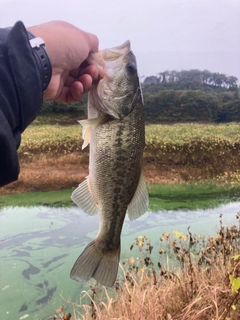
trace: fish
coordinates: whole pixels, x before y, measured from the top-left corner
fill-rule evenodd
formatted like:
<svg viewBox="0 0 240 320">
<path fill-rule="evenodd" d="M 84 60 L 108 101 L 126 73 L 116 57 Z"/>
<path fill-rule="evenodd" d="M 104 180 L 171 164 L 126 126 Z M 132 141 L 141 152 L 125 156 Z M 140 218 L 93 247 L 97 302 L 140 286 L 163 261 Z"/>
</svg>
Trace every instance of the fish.
<svg viewBox="0 0 240 320">
<path fill-rule="evenodd" d="M 100 79 L 98 83 L 92 85 L 88 95 L 88 119 L 80 120 L 84 140 L 82 150 L 90 143 L 89 160 L 89 174 L 86 178 L 73 192 L 71 198 L 84 212 L 90 215 L 100 214 L 99 230 L 96 236 L 86 247 L 74 264 L 70 273 L 71 279 L 78 281 L 86 281 L 93 278 L 99 283 L 108 287 L 112 287 L 116 280 L 119 265 L 122 227 L 127 213 L 130 220 L 135 220 L 147 211 L 149 202 L 148 192 L 142 169 L 143 155 L 145 144 L 145 132 L 143 99 L 137 69 L 136 58 L 130 47 L 130 41 L 126 41 L 123 45 L 109 49 L 103 50 L 90 54 L 87 60 L 89 64 L 95 65 L 99 68 Z"/>
</svg>

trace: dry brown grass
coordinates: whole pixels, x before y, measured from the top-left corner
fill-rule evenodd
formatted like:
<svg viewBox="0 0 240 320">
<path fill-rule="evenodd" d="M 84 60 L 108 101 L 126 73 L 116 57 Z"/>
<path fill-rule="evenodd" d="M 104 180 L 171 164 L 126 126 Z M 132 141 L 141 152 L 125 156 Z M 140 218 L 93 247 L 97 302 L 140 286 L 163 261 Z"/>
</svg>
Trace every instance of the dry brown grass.
<svg viewBox="0 0 240 320">
<path fill-rule="evenodd" d="M 75 188 L 88 174 L 88 156 L 77 153 L 74 153 L 57 157 L 43 156 L 35 157 L 34 160 L 29 162 L 21 161 L 21 170 L 18 181 L 12 183 L 1 189 L 1 194 L 17 193 L 39 191 L 44 191 Z"/>
<path fill-rule="evenodd" d="M 45 156 L 34 157 L 33 161 L 21 161 L 21 169 L 18 181 L 12 183 L 1 189 L 1 194 L 20 193 L 25 192 L 44 191 L 75 188 L 88 174 L 88 155 L 77 153 L 70 154 L 57 157 Z M 147 183 L 164 183 L 179 182 L 183 181 L 176 171 L 164 170 L 160 174 L 158 169 L 152 165 L 147 166 L 149 167 L 145 167 L 145 175 Z"/>
<path fill-rule="evenodd" d="M 186 235 L 175 231 L 175 237 L 167 233 L 162 235 L 160 248 L 158 254 L 147 237 L 138 237 L 130 249 L 138 250 L 138 259 L 132 258 L 125 260 L 121 268 L 123 277 L 116 282 L 114 288 L 110 291 L 104 287 L 96 285 L 83 295 L 82 299 L 88 298 L 89 303 L 73 303 L 65 300 L 65 304 L 73 310 L 71 319 L 78 320 L 108 320 L 219 320 L 235 320 L 240 319 L 240 239 L 240 226 L 234 226 L 230 228 L 223 227 L 220 216 L 220 232 L 213 237 L 205 238 L 194 235 L 189 230 Z M 64 312 L 57 314 L 55 319 L 63 319 Z M 152 261 L 152 255 L 156 258 L 157 254 L 159 257 L 158 261 Z M 235 284 L 231 283 L 230 276 L 236 280 Z M 165 257 L 169 256 L 170 260 Z"/>
<path fill-rule="evenodd" d="M 1 194 L 20 193 L 26 192 L 43 191 L 66 189 L 75 188 L 88 174 L 88 154 L 79 152 L 60 156 L 55 155 L 36 155 L 31 158 L 31 161 L 24 159 L 20 159 L 20 165 L 21 169 L 18 181 L 12 183 L 2 188 L 1 189 Z M 181 183 L 195 181 L 201 181 L 204 177 L 204 168 L 187 167 L 183 165 L 158 166 L 157 164 L 145 162 L 144 165 L 144 173 L 146 182 L 150 184 L 155 183 Z"/>
</svg>

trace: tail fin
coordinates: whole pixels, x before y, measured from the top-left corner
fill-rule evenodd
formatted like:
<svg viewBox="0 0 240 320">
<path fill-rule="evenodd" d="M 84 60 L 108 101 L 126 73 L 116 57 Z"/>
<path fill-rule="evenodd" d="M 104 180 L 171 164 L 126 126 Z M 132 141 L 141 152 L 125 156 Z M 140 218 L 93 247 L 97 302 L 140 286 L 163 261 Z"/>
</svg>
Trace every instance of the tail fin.
<svg viewBox="0 0 240 320">
<path fill-rule="evenodd" d="M 103 253 L 96 248 L 95 243 L 95 239 L 89 243 L 82 253 L 76 261 L 71 271 L 70 275 L 71 279 L 78 281 L 84 280 L 87 281 L 92 277 L 101 284 L 109 287 L 113 286 L 117 276 L 119 262 L 120 248 L 113 253 Z"/>
</svg>

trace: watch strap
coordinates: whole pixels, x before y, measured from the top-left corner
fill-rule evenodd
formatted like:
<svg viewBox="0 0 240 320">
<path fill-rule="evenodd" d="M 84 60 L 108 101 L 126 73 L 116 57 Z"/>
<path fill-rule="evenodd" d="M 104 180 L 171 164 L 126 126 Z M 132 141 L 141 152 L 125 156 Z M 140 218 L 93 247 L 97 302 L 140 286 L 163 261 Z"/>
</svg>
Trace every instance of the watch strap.
<svg viewBox="0 0 240 320">
<path fill-rule="evenodd" d="M 52 73 L 52 67 L 50 59 L 45 48 L 45 43 L 43 39 L 39 37 L 35 37 L 33 34 L 28 31 L 30 45 L 31 45 L 39 71 L 41 76 L 42 84 L 42 91 L 44 92 L 46 91 L 51 79 Z"/>
</svg>

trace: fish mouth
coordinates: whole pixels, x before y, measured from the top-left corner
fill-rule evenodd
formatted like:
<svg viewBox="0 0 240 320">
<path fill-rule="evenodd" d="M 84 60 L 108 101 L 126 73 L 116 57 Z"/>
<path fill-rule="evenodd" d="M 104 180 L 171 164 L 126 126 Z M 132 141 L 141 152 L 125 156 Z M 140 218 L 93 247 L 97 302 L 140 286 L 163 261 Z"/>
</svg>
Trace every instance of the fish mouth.
<svg viewBox="0 0 240 320">
<path fill-rule="evenodd" d="M 115 60 L 124 55 L 124 56 L 129 53 L 131 49 L 130 48 L 130 42 L 131 41 L 127 40 L 122 45 L 109 49 L 104 50 L 103 55 L 103 59 L 106 61 L 111 61 Z"/>
<path fill-rule="evenodd" d="M 130 45 L 130 41 L 128 40 L 121 45 L 110 49 L 106 49 L 98 52 L 94 52 L 90 53 L 87 59 L 87 64 L 92 64 L 98 67 L 99 71 L 99 75 L 101 79 L 102 78 L 107 75 L 106 65 L 106 61 L 108 65 L 108 69 L 109 69 L 116 64 L 116 60 L 120 58 L 124 59 L 124 58 L 131 50 Z"/>
<path fill-rule="evenodd" d="M 108 114 L 115 119 L 120 121 L 130 114 L 134 108 L 136 97 L 138 90 L 136 86 L 128 86 L 123 90 L 116 90 L 121 81 L 133 82 L 134 76 L 137 75 L 137 70 L 136 59 L 130 47 L 130 41 L 128 40 L 121 45 L 110 49 L 106 49 L 98 52 L 90 53 L 87 62 L 96 66 L 99 71 L 99 81 L 96 88 L 95 86 L 91 92 L 96 104 L 96 108 L 103 113 Z"/>
</svg>

